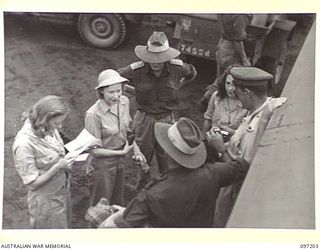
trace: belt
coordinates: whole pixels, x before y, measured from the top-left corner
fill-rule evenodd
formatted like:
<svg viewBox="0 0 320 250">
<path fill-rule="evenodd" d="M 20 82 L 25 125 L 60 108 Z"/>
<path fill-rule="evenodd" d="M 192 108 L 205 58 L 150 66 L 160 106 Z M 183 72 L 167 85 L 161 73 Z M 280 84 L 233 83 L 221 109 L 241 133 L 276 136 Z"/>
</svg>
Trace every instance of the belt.
<svg viewBox="0 0 320 250">
<path fill-rule="evenodd" d="M 230 42 L 238 42 L 245 41 L 245 39 L 238 40 L 236 39 L 230 39 L 223 37 L 220 39 L 223 40 Z"/>
</svg>

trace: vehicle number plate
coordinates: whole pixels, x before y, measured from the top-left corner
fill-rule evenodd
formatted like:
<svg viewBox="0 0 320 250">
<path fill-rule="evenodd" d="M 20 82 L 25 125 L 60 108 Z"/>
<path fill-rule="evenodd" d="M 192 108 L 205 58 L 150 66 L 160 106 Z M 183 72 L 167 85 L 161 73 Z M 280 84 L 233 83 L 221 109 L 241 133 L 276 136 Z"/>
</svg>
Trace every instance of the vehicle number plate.
<svg viewBox="0 0 320 250">
<path fill-rule="evenodd" d="M 179 43 L 178 49 L 183 53 L 189 54 L 197 56 L 210 57 L 211 55 L 210 50 L 206 50 L 201 48 L 194 47 L 188 44 L 184 43 Z"/>
</svg>

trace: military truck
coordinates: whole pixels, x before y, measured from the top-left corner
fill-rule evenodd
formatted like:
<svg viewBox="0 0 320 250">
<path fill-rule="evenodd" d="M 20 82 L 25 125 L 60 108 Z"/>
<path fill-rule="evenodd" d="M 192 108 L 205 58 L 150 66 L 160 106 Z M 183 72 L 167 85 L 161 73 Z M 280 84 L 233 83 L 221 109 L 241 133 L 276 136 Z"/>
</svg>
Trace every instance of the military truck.
<svg viewBox="0 0 320 250">
<path fill-rule="evenodd" d="M 245 49 L 249 58 L 251 58 L 252 64 L 260 67 L 273 74 L 274 77 L 270 87 L 271 89 L 279 82 L 283 68 L 287 53 L 288 43 L 291 39 L 296 22 L 278 15 L 277 19 L 272 19 L 268 22 L 266 14 L 259 14 L 252 18 L 252 23 L 248 25 L 247 30 L 248 39 L 245 42 Z M 191 14 L 178 16 L 173 37 L 178 41 L 177 46 L 181 53 L 193 56 L 215 60 L 215 53 L 220 37 L 220 26 L 217 14 Z"/>
<path fill-rule="evenodd" d="M 92 46 L 104 49 L 116 49 L 125 40 L 129 23 L 144 25 L 150 25 L 159 30 L 169 31 L 172 46 L 176 47 L 183 55 L 211 60 L 215 60 L 215 52 L 220 36 L 220 25 L 218 21 L 219 14 L 173 14 L 117 13 L 58 13 L 30 12 L 25 14 L 36 16 L 43 20 L 54 22 L 76 25 L 79 33 L 83 40 Z M 264 26 L 267 23 L 266 14 L 255 15 L 257 21 L 248 26 L 247 32 L 249 39 L 245 43 L 245 48 L 249 57 L 255 62 L 253 63 L 273 74 L 274 78 L 271 89 L 279 82 L 287 52 L 288 43 L 292 35 L 296 22 L 291 20 L 285 15 L 274 21 L 268 26 Z"/>
</svg>

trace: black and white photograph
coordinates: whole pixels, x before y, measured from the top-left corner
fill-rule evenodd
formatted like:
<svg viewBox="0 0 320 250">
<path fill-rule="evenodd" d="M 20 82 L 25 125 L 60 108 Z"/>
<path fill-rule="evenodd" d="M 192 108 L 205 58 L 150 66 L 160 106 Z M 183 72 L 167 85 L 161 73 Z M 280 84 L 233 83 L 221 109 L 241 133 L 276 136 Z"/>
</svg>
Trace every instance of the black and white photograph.
<svg viewBox="0 0 320 250">
<path fill-rule="evenodd" d="M 4 143 L 2 221 L 2 230 L 65 229 L 91 229 L 146 228 L 185 229 L 208 228 L 212 230 L 245 229 L 316 229 L 315 126 L 316 13 L 283 12 L 275 13 L 232 13 L 208 12 L 196 13 L 93 12 L 3 11 L 4 82 Z"/>
</svg>

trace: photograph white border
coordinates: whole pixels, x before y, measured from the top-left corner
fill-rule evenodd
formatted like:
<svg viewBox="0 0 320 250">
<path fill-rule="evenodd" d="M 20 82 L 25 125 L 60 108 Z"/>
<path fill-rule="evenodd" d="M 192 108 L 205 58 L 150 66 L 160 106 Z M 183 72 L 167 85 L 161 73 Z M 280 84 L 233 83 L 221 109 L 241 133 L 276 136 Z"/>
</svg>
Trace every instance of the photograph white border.
<svg viewBox="0 0 320 250">
<path fill-rule="evenodd" d="M 234 243 L 247 243 L 260 244 L 258 249 L 263 249 L 261 243 L 272 243 L 276 245 L 267 249 L 279 249 L 286 245 L 299 249 L 301 244 L 320 244 L 319 215 L 319 161 L 317 154 L 319 150 L 319 130 L 315 129 L 315 156 L 316 212 L 316 230 L 266 230 L 244 229 L 215 229 L 215 232 L 210 229 L 170 229 L 104 230 L 43 230 L 39 231 L 29 230 L 1 230 L 0 235 L 0 244 L 21 243 L 46 243 L 51 242 L 70 243 L 73 249 L 93 249 L 93 246 L 103 250 L 103 246 L 111 247 L 118 243 L 125 243 L 134 248 L 135 244 L 152 244 L 144 246 L 153 247 L 155 243 L 163 244 L 170 243 L 173 247 L 175 243 L 206 244 L 213 246 L 217 244 L 223 244 L 217 249 L 236 249 L 234 248 L 219 248 Z M 243 12 L 258 13 L 320 13 L 320 3 L 316 0 L 294 1 L 287 0 L 283 1 L 271 0 L 265 2 L 245 0 L 240 1 L 186 0 L 182 1 L 176 0 L 147 1 L 142 0 L 130 1 L 103 1 L 93 0 L 80 2 L 75 0 L 69 1 L 31 0 L 25 1 L 13 0 L 0 2 L 1 11 L 39 11 L 62 12 L 134 12 L 141 13 L 147 12 L 176 13 L 187 12 L 198 13 L 202 12 L 209 13 L 239 13 Z M 319 85 L 315 83 L 315 128 L 319 128 Z M 1 58 L 0 76 L 3 80 L 1 86 L 2 93 L 4 93 L 4 58 Z M 316 51 L 319 46 L 319 18 L 316 18 Z M 318 58 L 316 58 L 316 83 L 319 78 L 319 71 Z M 3 14 L 2 12 L 0 33 L 3 34 Z M 3 145 L 1 145 L 1 159 L 3 163 L 4 152 Z M 1 124 L 1 134 L 4 139 L 4 124 Z M 1 121 L 4 121 L 4 112 L 1 112 Z M 247 245 L 244 249 L 257 249 Z M 3 38 L 0 47 L 4 51 Z M 1 107 L 4 111 L 4 102 L 1 102 Z M 4 189 L 1 184 L 1 196 Z M 0 176 L 3 180 L 3 171 Z M 2 215 L 0 221 L 2 226 Z"/>
</svg>

